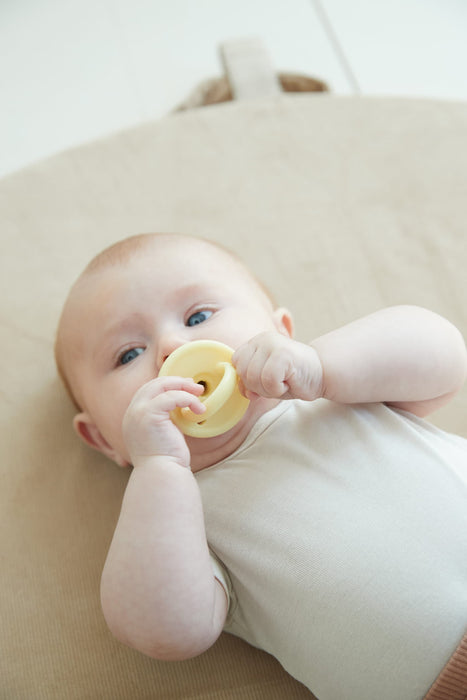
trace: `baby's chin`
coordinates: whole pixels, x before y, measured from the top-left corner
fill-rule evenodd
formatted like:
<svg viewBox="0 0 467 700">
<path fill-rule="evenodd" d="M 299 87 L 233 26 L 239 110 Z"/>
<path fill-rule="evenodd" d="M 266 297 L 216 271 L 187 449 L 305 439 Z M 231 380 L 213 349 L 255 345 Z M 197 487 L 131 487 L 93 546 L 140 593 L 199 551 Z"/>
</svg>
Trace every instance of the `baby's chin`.
<svg viewBox="0 0 467 700">
<path fill-rule="evenodd" d="M 192 470 L 197 471 L 212 465 L 228 457 L 242 445 L 259 418 L 277 405 L 281 399 L 269 399 L 255 395 L 250 399 L 250 404 L 245 414 L 237 424 L 224 433 L 217 436 L 205 438 L 195 437 L 186 437 L 192 460 Z"/>
</svg>

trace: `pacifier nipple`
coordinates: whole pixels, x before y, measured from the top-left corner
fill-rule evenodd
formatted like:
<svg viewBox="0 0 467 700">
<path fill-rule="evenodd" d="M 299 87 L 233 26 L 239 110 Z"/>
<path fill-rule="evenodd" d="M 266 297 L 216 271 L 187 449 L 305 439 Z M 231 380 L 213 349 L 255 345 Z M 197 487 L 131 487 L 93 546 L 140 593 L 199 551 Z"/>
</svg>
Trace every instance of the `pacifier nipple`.
<svg viewBox="0 0 467 700">
<path fill-rule="evenodd" d="M 179 347 L 166 359 L 161 368 L 158 376 L 172 376 L 191 377 L 196 382 L 203 385 L 205 391 L 199 398 L 206 408 L 203 414 L 197 415 L 188 408 L 178 408 L 171 412 L 171 419 L 184 434 L 195 437 L 211 437 L 222 434 L 230 429 L 242 418 L 250 402 L 239 391 L 237 374 L 231 362 L 233 351 L 230 347 L 215 341 L 201 340 L 191 342 Z"/>
</svg>

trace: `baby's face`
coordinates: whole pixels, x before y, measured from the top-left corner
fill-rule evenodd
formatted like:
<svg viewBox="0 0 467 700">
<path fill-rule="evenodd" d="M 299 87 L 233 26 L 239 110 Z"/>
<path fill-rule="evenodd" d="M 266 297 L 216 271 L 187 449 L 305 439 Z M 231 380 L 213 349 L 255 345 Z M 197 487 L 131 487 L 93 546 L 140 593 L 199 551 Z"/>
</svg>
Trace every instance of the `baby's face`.
<svg viewBox="0 0 467 700">
<path fill-rule="evenodd" d="M 222 251 L 194 239 L 158 243 L 120 265 L 104 268 L 85 277 L 73 292 L 64 321 L 64 336 L 70 359 L 68 368 L 71 384 L 83 409 L 97 427 L 106 443 L 116 452 L 114 458 L 121 463 L 130 461 L 122 436 L 122 420 L 133 395 L 144 384 L 157 376 L 166 357 L 178 347 L 188 342 L 201 339 L 210 339 L 222 342 L 235 349 L 255 335 L 266 330 L 280 329 L 279 315 L 268 298 L 237 262 Z"/>
</svg>

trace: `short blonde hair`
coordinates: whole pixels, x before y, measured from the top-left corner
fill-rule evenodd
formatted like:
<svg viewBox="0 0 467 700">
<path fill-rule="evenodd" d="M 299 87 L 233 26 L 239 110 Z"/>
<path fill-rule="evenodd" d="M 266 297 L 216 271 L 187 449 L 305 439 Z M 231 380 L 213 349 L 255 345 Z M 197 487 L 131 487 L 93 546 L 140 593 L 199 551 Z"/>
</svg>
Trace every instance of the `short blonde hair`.
<svg viewBox="0 0 467 700">
<path fill-rule="evenodd" d="M 248 276 L 271 303 L 274 308 L 276 303 L 267 287 L 255 276 L 238 256 L 232 251 L 220 244 L 204 238 L 177 233 L 144 233 L 134 235 L 118 241 L 104 249 L 90 261 L 71 288 L 60 317 L 57 329 L 54 347 L 55 360 L 59 376 L 71 400 L 78 411 L 82 410 L 71 384 L 67 367 L 67 350 L 63 332 L 63 323 L 67 310 L 69 302 L 73 295 L 73 291 L 89 276 L 95 274 L 104 269 L 115 266 L 122 266 L 126 264 L 143 251 L 156 242 L 169 242 L 178 240 L 197 241 L 213 247 L 222 252 L 237 264 Z"/>
</svg>

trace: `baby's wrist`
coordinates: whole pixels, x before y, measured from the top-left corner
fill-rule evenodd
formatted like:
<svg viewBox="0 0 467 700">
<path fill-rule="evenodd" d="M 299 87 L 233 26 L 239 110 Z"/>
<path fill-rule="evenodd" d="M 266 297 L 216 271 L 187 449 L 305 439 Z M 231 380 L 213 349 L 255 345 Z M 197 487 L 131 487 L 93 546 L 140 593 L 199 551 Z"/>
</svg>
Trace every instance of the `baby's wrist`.
<svg viewBox="0 0 467 700">
<path fill-rule="evenodd" d="M 162 471 L 167 470 L 182 469 L 190 471 L 191 469 L 189 464 L 182 463 L 181 461 L 170 455 L 136 455 L 132 461 L 132 466 L 136 469 L 140 470 L 141 469 L 160 470 Z"/>
<path fill-rule="evenodd" d="M 304 348 L 306 357 L 306 361 L 305 365 L 308 370 L 304 373 L 308 380 L 305 382 L 307 397 L 306 395 L 306 400 L 315 400 L 324 397 L 325 391 L 324 372 L 321 360 L 317 351 L 312 345 L 306 345 Z"/>
</svg>

